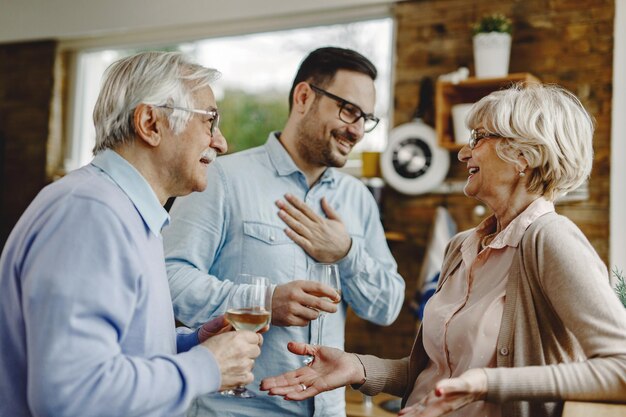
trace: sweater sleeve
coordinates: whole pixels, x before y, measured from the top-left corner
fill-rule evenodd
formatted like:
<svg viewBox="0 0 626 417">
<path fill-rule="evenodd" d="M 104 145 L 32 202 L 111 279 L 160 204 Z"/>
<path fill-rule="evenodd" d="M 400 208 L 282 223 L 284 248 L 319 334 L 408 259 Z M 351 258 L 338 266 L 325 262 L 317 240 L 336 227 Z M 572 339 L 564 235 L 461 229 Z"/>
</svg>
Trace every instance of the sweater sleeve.
<svg viewBox="0 0 626 417">
<path fill-rule="evenodd" d="M 96 416 L 182 415 L 196 396 L 217 390 L 220 384 L 219 367 L 212 353 L 202 345 L 179 355 L 167 352 L 143 353 L 141 336 L 128 333 L 132 320 L 136 320 L 137 299 L 144 293 L 140 293 L 142 267 L 135 241 L 119 219 L 119 214 L 108 207 L 84 198 L 72 199 L 65 210 L 56 210 L 37 233 L 22 267 L 24 322 L 28 344 L 28 399 L 33 415 Z M 135 344 L 121 345 L 124 338 L 136 338 Z"/>
<path fill-rule="evenodd" d="M 610 285 L 606 268 L 593 248 L 580 230 L 565 217 L 559 216 L 556 221 L 551 221 L 523 242 L 524 257 L 521 265 L 520 278 L 539 288 L 538 294 L 533 294 L 532 301 L 542 308 L 551 309 L 557 323 L 540 323 L 535 335 L 540 341 L 524 340 L 515 342 L 516 346 L 522 343 L 546 347 L 551 339 L 556 339 L 558 344 L 565 337 L 573 337 L 576 344 L 574 351 L 582 351 L 585 357 L 573 359 L 567 363 L 553 359 L 557 356 L 552 352 L 543 352 L 547 360 L 547 365 L 486 369 L 488 380 L 488 401 L 535 400 L 623 401 L 626 390 L 626 309 L 622 306 Z M 546 329 L 564 329 L 562 334 L 548 333 Z M 574 356 L 572 350 L 564 355 Z"/>
<path fill-rule="evenodd" d="M 409 357 L 395 360 L 389 359 L 383 359 L 370 355 L 357 355 L 364 367 L 366 376 L 366 382 L 358 389 L 366 395 L 374 396 L 381 392 L 387 393 L 401 397 L 404 395 L 407 385 L 409 362 Z"/>
</svg>

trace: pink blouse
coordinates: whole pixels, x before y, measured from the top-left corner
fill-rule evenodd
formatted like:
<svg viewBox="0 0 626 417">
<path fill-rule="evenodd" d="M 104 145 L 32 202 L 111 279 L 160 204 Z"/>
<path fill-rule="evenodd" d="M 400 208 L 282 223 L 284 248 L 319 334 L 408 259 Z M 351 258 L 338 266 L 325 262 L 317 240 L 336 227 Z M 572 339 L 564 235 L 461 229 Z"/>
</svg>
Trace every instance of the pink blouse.
<svg viewBox="0 0 626 417">
<path fill-rule="evenodd" d="M 554 210 L 554 204 L 541 197 L 532 203 L 485 247 L 481 245 L 482 238 L 496 231 L 496 220 L 493 215 L 482 222 L 461 246 L 462 260 L 460 267 L 452 273 L 442 287 L 429 301 L 425 308 L 423 325 L 423 343 L 430 360 L 424 371 L 418 376 L 414 388 L 407 401 L 407 406 L 419 402 L 434 388 L 437 381 L 446 378 L 457 377 L 471 368 L 496 367 L 496 344 L 504 308 L 506 284 L 512 260 L 519 247 L 519 243 L 525 231 L 532 222 L 541 215 Z M 500 417 L 500 405 L 481 401 L 468 405 L 446 416 L 465 417 Z"/>
</svg>

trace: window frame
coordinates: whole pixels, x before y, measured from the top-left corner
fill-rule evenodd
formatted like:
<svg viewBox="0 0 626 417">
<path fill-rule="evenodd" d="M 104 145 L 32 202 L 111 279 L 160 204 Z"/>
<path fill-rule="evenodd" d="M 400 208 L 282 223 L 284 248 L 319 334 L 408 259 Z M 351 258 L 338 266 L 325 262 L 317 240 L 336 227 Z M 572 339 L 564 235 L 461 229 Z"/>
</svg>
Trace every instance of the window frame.
<svg viewBox="0 0 626 417">
<path fill-rule="evenodd" d="M 392 27 L 390 54 L 391 62 L 395 62 L 395 40 L 397 27 L 390 4 L 355 7 L 347 9 L 303 14 L 295 16 L 282 16 L 271 19 L 265 18 L 248 20 L 241 22 L 226 22 L 208 25 L 192 25 L 164 30 L 153 30 L 121 35 L 113 35 L 87 39 L 77 39 L 60 42 L 59 53 L 65 57 L 66 66 L 65 70 L 67 83 L 63 102 L 67 103 L 62 122 L 66 138 L 63 142 L 63 151 L 62 166 L 51 168 L 56 172 L 67 172 L 78 167 L 83 144 L 74 143 L 81 126 L 77 113 L 84 105 L 82 98 L 78 93 L 81 83 L 85 82 L 81 69 L 81 54 L 112 49 L 153 48 L 161 46 L 193 42 L 223 37 L 238 36 L 329 25 L 343 24 L 390 18 Z M 394 69 L 392 64 L 389 76 L 389 102 L 387 114 L 388 118 L 387 135 L 393 119 L 393 101 Z M 351 174 L 361 170 L 354 165 L 361 160 L 355 161 L 354 155 L 348 169 Z"/>
</svg>

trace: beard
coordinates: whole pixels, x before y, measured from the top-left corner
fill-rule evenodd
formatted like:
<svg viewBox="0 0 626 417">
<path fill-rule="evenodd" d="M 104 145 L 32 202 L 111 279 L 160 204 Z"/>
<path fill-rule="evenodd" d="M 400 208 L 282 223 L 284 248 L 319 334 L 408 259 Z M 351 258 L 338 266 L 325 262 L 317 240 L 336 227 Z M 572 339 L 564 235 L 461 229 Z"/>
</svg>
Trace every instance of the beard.
<svg viewBox="0 0 626 417">
<path fill-rule="evenodd" d="M 303 118 L 297 129 L 298 138 L 297 149 L 300 156 L 307 162 L 313 165 L 340 168 L 346 164 L 348 157 L 341 154 L 338 150 L 334 149 L 333 142 L 330 138 L 326 138 L 321 125 L 319 113 L 317 107 Z M 358 142 L 358 138 L 346 130 L 334 129 L 329 134 L 337 140 L 341 138 L 348 141 L 354 145 Z"/>
</svg>

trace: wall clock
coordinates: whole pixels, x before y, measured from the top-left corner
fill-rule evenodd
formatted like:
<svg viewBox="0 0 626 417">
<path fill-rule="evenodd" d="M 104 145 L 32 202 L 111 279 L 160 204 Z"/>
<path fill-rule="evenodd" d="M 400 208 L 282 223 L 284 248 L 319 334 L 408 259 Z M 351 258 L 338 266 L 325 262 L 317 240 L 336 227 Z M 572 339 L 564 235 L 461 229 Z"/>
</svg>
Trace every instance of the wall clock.
<svg viewBox="0 0 626 417">
<path fill-rule="evenodd" d="M 434 129 L 424 123 L 419 118 L 413 121 L 396 127 L 390 133 L 389 141 L 385 150 L 381 156 L 381 170 L 386 183 L 399 192 L 410 195 L 416 195 L 426 193 L 440 185 L 445 178 L 449 169 L 450 159 L 448 151 L 436 145 L 436 133 Z"/>
</svg>

